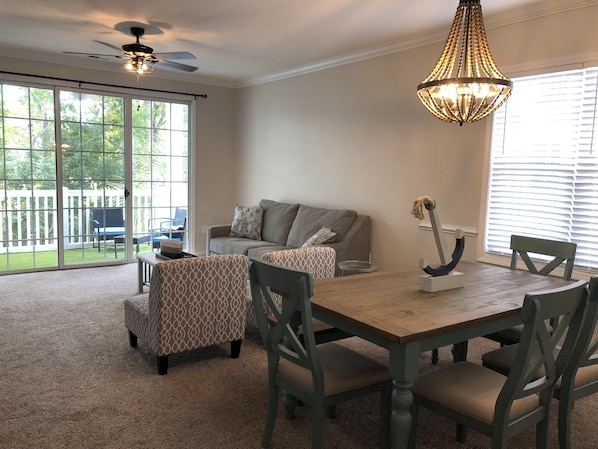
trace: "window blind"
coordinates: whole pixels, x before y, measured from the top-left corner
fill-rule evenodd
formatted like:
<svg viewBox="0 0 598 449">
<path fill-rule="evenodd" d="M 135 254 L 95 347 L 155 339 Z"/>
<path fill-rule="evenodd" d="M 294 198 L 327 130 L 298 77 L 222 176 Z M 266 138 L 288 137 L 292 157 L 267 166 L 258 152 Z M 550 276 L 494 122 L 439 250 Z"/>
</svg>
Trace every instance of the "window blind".
<svg viewBox="0 0 598 449">
<path fill-rule="evenodd" d="M 510 234 L 577 242 L 576 266 L 598 269 L 598 67 L 591 68 L 517 78 L 513 79 L 514 87 L 512 96 L 493 116 L 486 226 L 485 249 L 487 253 L 510 254 Z"/>
</svg>

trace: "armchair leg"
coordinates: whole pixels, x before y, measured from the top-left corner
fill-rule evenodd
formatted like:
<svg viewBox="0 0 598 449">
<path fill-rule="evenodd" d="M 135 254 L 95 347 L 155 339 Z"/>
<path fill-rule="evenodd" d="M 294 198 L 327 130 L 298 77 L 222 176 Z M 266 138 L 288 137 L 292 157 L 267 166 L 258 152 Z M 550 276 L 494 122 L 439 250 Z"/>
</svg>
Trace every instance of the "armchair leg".
<svg viewBox="0 0 598 449">
<path fill-rule="evenodd" d="M 336 416 L 336 405 L 331 405 L 327 407 L 326 408 L 326 417 L 330 419 L 334 419 Z"/>
<path fill-rule="evenodd" d="M 165 375 L 167 374 L 168 366 L 168 355 L 162 355 L 164 356 L 159 356 L 157 357 L 158 365 L 158 369 L 159 375 Z"/>
<path fill-rule="evenodd" d="M 128 333 L 130 346 L 133 347 L 137 347 L 137 336 L 135 335 L 129 330 Z"/>
<path fill-rule="evenodd" d="M 242 339 L 238 339 L 240 340 L 235 340 L 231 342 L 231 358 L 239 358 L 242 341 Z"/>
</svg>

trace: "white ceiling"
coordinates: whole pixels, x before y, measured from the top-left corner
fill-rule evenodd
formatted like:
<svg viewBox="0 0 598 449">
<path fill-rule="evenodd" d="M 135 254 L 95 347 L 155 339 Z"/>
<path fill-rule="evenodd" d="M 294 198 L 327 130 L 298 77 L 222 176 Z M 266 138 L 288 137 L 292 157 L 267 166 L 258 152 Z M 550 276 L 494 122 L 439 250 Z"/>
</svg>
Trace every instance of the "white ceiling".
<svg viewBox="0 0 598 449">
<path fill-rule="evenodd" d="M 140 41 L 158 52 L 186 51 L 195 55 L 196 60 L 176 61 L 198 67 L 194 73 L 188 73 L 157 67 L 151 76 L 229 86 L 243 86 L 318 68 L 373 56 L 432 41 L 445 39 L 457 7 L 459 0 L 0 0 L 0 55 L 120 72 L 120 60 L 116 58 L 93 59 L 82 55 L 65 55 L 64 51 L 118 55 L 117 51 L 100 42 L 119 48 L 135 40 L 128 30 L 132 24 L 146 28 L 146 34 Z M 487 28 L 509 22 L 595 2 L 588 0 L 481 0 Z"/>
</svg>

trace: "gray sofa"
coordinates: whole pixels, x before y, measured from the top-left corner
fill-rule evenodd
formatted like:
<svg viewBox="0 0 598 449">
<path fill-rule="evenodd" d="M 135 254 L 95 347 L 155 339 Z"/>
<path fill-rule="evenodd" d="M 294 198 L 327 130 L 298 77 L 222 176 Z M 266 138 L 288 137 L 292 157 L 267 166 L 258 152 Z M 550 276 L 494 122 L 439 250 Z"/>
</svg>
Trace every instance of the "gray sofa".
<svg viewBox="0 0 598 449">
<path fill-rule="evenodd" d="M 369 260 L 370 252 L 371 224 L 369 216 L 357 214 L 355 211 L 317 208 L 299 204 L 282 203 L 271 200 L 263 199 L 259 204 L 263 210 L 261 240 L 230 236 L 231 230 L 231 224 L 208 226 L 206 237 L 206 255 L 244 254 L 251 258 L 261 258 L 263 254 L 267 252 L 300 247 L 312 236 L 323 227 L 327 227 L 338 234 L 322 244 L 335 249 L 337 262 L 348 260 Z"/>
</svg>

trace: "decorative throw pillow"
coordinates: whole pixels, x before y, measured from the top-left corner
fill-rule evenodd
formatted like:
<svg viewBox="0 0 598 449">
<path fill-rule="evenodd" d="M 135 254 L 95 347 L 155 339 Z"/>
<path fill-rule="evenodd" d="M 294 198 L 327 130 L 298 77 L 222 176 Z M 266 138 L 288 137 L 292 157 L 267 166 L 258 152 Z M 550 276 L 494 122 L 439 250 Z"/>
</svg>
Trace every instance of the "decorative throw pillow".
<svg viewBox="0 0 598 449">
<path fill-rule="evenodd" d="M 307 247 L 324 243 L 337 235 L 337 233 L 326 227 L 322 227 L 318 232 L 310 237 L 301 247 Z"/>
<path fill-rule="evenodd" d="M 263 215 L 263 210 L 261 206 L 246 206 L 236 205 L 235 210 L 234 217 L 229 235 L 233 237 L 239 237 L 257 240 L 261 240 L 261 236 Z"/>
</svg>

